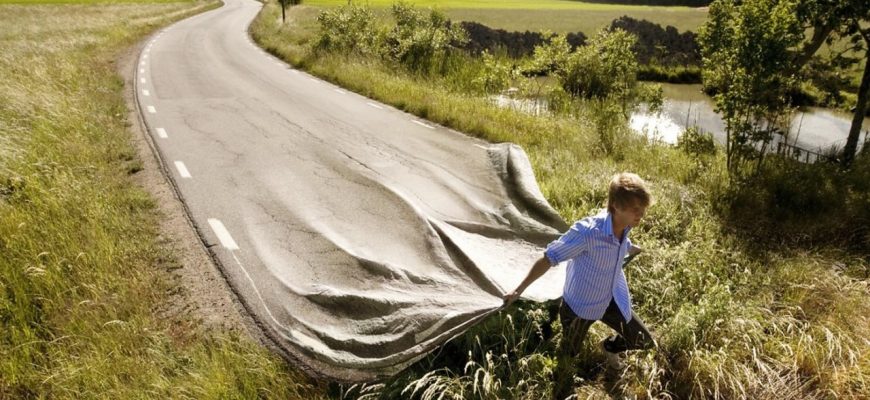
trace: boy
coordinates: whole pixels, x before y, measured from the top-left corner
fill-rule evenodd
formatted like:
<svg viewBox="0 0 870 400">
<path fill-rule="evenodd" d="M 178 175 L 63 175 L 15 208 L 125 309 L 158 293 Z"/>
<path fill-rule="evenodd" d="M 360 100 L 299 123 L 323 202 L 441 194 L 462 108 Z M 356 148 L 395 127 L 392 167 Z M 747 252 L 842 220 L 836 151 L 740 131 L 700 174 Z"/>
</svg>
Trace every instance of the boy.
<svg viewBox="0 0 870 400">
<path fill-rule="evenodd" d="M 505 307 L 515 301 L 526 288 L 550 268 L 564 261 L 568 262 L 563 298 L 559 313 L 563 329 L 563 333 L 555 378 L 554 396 L 560 400 L 570 393 L 573 373 L 573 361 L 580 348 L 589 328 L 595 321 L 600 320 L 618 333 L 603 341 L 602 346 L 608 366 L 614 369 L 622 369 L 624 365 L 618 354 L 627 350 L 649 348 L 655 343 L 645 325 L 631 309 L 630 295 L 622 267 L 626 254 L 633 256 L 642 251 L 628 239 L 628 232 L 640 222 L 651 202 L 651 197 L 642 179 L 634 173 L 620 173 L 613 177 L 610 184 L 607 210 L 574 223 L 568 232 L 548 245 L 543 257 L 533 265 L 528 275 L 513 292 L 504 296 Z"/>
</svg>

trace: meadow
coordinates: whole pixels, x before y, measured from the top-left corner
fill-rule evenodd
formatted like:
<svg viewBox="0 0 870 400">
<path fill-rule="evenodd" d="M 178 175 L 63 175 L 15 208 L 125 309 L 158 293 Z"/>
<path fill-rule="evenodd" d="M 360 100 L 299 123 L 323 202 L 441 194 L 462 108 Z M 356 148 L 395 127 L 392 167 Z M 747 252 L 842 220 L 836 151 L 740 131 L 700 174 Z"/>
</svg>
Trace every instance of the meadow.
<svg viewBox="0 0 870 400">
<path fill-rule="evenodd" d="M 116 68 L 117 60 L 134 45 L 159 28 L 179 19 L 219 6 L 218 1 L 164 2 L 24 5 L 0 5 L 0 399 L 55 398 L 59 399 L 214 398 L 318 398 L 323 394 L 319 387 L 245 334 L 206 330 L 187 312 L 167 312 L 180 289 L 168 272 L 179 267 L 178 256 L 159 234 L 160 215 L 153 198 L 132 180 L 143 167 L 131 142 L 127 107 L 123 98 L 124 83 Z"/>
<path fill-rule="evenodd" d="M 548 30 L 555 33 L 582 32 L 589 35 L 608 25 L 615 19 L 625 15 L 638 19 L 645 19 L 664 26 L 669 25 L 674 26 L 680 30 L 696 30 L 706 19 L 706 10 L 686 7 L 636 6 L 590 3 L 561 0 L 509 0 L 505 1 L 491 0 L 461 1 L 413 0 L 407 3 L 419 7 L 433 7 L 443 11 L 452 19 L 458 21 L 477 21 L 490 27 L 514 31 L 533 31 Z M 321 7 L 332 7 L 348 4 L 344 0 L 312 0 L 303 2 L 306 6 Z M 366 4 L 375 9 L 387 8 L 394 2 L 387 0 L 369 0 L 357 4 Z"/>
<path fill-rule="evenodd" d="M 0 5 L 0 398 L 470 398 L 543 398 L 548 394 L 560 326 L 549 322 L 550 305 L 520 304 L 491 318 L 390 380 L 354 386 L 316 383 L 245 335 L 206 331 L 184 315 L 161 313 L 176 287 L 166 272 L 178 267 L 177 256 L 159 238 L 159 213 L 151 196 L 132 182 L 141 165 L 131 144 L 122 82 L 114 64 L 124 51 L 160 27 L 219 3 L 142 1 L 135 4 Z M 611 154 L 599 150 L 594 109 L 573 117 L 539 118 L 496 107 L 481 96 L 461 90 L 471 76 L 432 76 L 410 73 L 372 59 L 313 52 L 310 44 L 318 36 L 317 7 L 293 7 L 284 26 L 274 3 L 269 3 L 252 27 L 252 36 L 267 50 L 300 67 L 353 90 L 428 119 L 495 142 L 514 141 L 527 150 L 543 192 L 567 221 L 578 218 L 603 205 L 606 179 L 617 170 L 635 170 L 650 182 L 658 201 L 632 239 L 648 250 L 627 269 L 637 310 L 658 337 L 659 349 L 630 356 L 628 369 L 617 375 L 604 373 L 595 343 L 608 332 L 596 325 L 581 355 L 574 387 L 580 398 L 866 398 L 870 395 L 868 242 L 850 246 L 849 231 L 859 235 L 866 221 L 810 197 L 814 212 L 796 216 L 754 213 L 746 217 L 731 214 L 720 202 L 728 189 L 721 153 L 699 157 L 634 136 L 618 125 L 621 143 Z M 813 186 L 830 201 L 841 194 L 830 180 Z M 628 7 L 592 5 L 606 11 Z M 856 168 L 870 171 L 866 158 Z"/>
<path fill-rule="evenodd" d="M 732 186 L 720 150 L 703 154 L 656 143 L 634 134 L 601 108 L 581 107 L 572 113 L 537 117 L 497 107 L 471 83 L 486 66 L 464 57 L 436 62 L 435 72 L 412 71 L 369 50 L 360 55 L 313 49 L 320 34 L 316 8 L 306 4 L 288 9 L 288 22 L 282 25 L 277 7 L 269 2 L 250 30 L 258 45 L 296 66 L 346 88 L 443 125 L 494 142 L 515 142 L 527 151 L 544 195 L 568 222 L 580 218 L 604 205 L 608 179 L 615 171 L 633 170 L 649 181 L 657 201 L 631 239 L 648 250 L 626 269 L 636 309 L 659 340 L 657 349 L 628 356 L 629 368 L 617 374 L 605 372 L 596 343 L 609 332 L 595 325 L 579 359 L 573 388 L 580 398 L 739 398 L 760 399 L 865 398 L 870 396 L 870 343 L 865 339 L 870 331 L 868 240 L 866 229 L 866 178 L 870 170 L 867 156 L 847 175 L 825 166 L 811 168 L 782 160 L 766 180 L 780 186 L 775 194 Z M 495 399 L 500 398 L 540 399 L 549 396 L 561 326 L 551 318 L 553 305 L 525 303 L 498 314 L 395 377 L 382 382 L 332 388 L 345 398 Z M 602 128 L 617 138 L 612 149 L 601 150 Z M 799 190 L 812 180 L 818 190 Z M 853 199 L 846 203 L 836 201 L 837 196 Z"/>
</svg>

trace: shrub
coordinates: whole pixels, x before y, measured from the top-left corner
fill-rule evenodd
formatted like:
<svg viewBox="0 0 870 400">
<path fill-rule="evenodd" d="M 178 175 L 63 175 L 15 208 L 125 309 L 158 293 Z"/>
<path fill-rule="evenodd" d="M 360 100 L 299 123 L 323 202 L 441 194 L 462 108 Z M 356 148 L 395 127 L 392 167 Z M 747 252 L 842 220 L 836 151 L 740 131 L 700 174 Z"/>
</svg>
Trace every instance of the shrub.
<svg viewBox="0 0 870 400">
<path fill-rule="evenodd" d="M 437 10 L 429 10 L 428 14 L 405 3 L 397 3 L 392 6 L 392 14 L 397 24 L 385 36 L 385 53 L 387 57 L 414 71 L 419 72 L 423 71 L 428 72 L 435 63 L 443 60 L 443 56 L 452 49 L 467 42 L 467 35 L 459 25 L 449 24 L 445 15 Z"/>
<path fill-rule="evenodd" d="M 631 48 L 635 41 L 635 37 L 619 29 L 611 31 L 601 31 L 587 46 L 581 47 L 563 57 L 561 62 L 555 69 L 554 74 L 565 91 L 574 97 L 602 99 L 608 97 L 612 97 L 622 102 L 625 107 L 636 82 L 636 76 L 638 65 Z"/>
<path fill-rule="evenodd" d="M 685 131 L 678 139 L 678 147 L 688 154 L 697 156 L 704 155 L 711 155 L 715 154 L 716 150 L 715 144 L 711 133 L 702 131 L 699 127 L 692 126 L 685 130 Z"/>
<path fill-rule="evenodd" d="M 533 54 L 535 48 L 546 43 L 549 39 L 546 34 L 539 32 L 511 32 L 500 29 L 493 29 L 474 21 L 464 21 L 459 24 L 468 34 L 469 41 L 461 47 L 473 55 L 479 55 L 486 51 L 493 53 L 503 51 L 509 56 L 515 58 L 525 57 Z M 572 49 L 585 44 L 587 39 L 585 34 L 580 32 L 566 34 L 567 42 Z"/>
<path fill-rule="evenodd" d="M 327 10 L 318 15 L 317 19 L 320 25 L 320 33 L 314 45 L 315 49 L 336 52 L 352 53 L 366 56 L 378 54 L 382 45 L 383 35 L 376 23 L 372 10 L 368 7 L 349 4 L 335 9 Z"/>
</svg>

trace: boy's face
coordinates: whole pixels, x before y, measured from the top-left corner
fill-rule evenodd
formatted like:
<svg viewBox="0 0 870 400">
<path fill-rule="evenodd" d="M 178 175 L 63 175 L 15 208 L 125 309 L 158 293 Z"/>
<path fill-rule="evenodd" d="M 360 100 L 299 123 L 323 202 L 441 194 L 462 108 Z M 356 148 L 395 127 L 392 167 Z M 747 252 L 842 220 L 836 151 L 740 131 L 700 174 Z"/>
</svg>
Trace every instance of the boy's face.
<svg viewBox="0 0 870 400">
<path fill-rule="evenodd" d="M 634 227 L 638 225 L 646 212 L 647 206 L 640 204 L 640 202 L 635 200 L 626 205 L 622 205 L 614 204 L 614 209 L 613 218 L 622 225 Z"/>
</svg>

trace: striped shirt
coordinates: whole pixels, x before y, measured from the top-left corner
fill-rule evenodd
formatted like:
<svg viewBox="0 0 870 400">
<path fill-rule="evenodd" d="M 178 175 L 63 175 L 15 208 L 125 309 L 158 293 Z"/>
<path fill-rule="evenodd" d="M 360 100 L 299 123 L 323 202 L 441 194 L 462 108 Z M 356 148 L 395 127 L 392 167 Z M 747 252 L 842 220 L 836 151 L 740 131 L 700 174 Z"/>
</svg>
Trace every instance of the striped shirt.
<svg viewBox="0 0 870 400">
<path fill-rule="evenodd" d="M 631 319 L 631 300 L 625 276 L 622 268 L 623 260 L 632 244 L 628 237 L 630 226 L 625 229 L 625 239 L 620 244 L 620 239 L 614 235 L 611 214 L 605 210 L 596 215 L 588 217 L 574 223 L 570 229 L 558 239 L 549 244 L 544 253 L 553 266 L 568 260 L 566 279 L 563 294 L 563 299 L 575 314 L 582 319 L 595 320 L 602 318 L 611 300 L 614 300 L 626 321 Z"/>
</svg>

